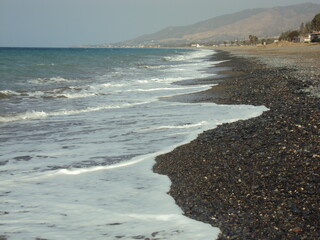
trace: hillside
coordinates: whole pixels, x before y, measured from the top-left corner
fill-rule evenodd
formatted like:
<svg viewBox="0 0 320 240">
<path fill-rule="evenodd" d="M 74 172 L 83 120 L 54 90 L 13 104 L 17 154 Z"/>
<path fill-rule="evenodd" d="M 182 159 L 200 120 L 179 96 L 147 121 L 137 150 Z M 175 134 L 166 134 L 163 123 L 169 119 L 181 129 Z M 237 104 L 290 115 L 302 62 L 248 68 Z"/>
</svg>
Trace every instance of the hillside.
<svg viewBox="0 0 320 240">
<path fill-rule="evenodd" d="M 174 45 L 182 43 L 203 42 L 215 42 L 227 40 L 242 40 L 247 39 L 250 34 L 260 37 L 271 37 L 280 35 L 281 33 L 285 31 L 299 28 L 301 23 L 311 21 L 314 16 L 320 12 L 320 4 L 307 3 L 303 4 L 271 8 L 250 9 L 231 14 L 224 15 L 212 18 L 189 26 L 169 27 L 155 33 L 142 36 L 135 39 L 123 42 L 122 45 L 135 45 L 139 44 L 148 45 L 169 44 Z"/>
</svg>

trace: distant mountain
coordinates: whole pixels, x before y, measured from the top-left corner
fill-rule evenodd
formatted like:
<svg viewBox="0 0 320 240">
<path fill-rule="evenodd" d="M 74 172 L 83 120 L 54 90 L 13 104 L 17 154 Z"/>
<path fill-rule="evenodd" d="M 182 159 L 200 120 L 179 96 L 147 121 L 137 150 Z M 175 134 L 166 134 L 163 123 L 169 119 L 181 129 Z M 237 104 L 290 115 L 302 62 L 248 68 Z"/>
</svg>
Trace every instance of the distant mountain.
<svg viewBox="0 0 320 240">
<path fill-rule="evenodd" d="M 175 45 L 187 43 L 192 43 L 215 42 L 227 40 L 242 40 L 247 39 L 250 34 L 260 37 L 270 37 L 279 36 L 281 33 L 289 30 L 298 29 L 301 23 L 311 21 L 316 14 L 320 12 L 320 4 L 306 3 L 297 5 L 271 8 L 266 8 L 250 9 L 231 14 L 224 15 L 216 17 L 187 26 L 173 27 L 168 27 L 158 32 L 142 36 L 132 40 L 127 41 L 120 43 L 123 45 Z"/>
</svg>

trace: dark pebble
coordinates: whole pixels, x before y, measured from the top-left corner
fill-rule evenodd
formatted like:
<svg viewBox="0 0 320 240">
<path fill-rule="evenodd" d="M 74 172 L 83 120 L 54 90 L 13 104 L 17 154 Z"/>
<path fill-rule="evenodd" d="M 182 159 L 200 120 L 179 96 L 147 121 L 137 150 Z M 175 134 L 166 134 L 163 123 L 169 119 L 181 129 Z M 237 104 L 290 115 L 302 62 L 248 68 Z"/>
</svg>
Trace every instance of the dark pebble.
<svg viewBox="0 0 320 240">
<path fill-rule="evenodd" d="M 234 77 L 230 76 L 223 79 L 218 86 L 198 95 L 203 99 L 223 104 L 239 104 L 266 105 L 270 110 L 253 119 L 220 125 L 215 129 L 207 131 L 199 135 L 197 139 L 188 144 L 179 147 L 169 153 L 157 157 L 154 171 L 158 173 L 168 175 L 173 182 L 169 193 L 188 217 L 210 224 L 221 229 L 220 239 L 255 239 L 320 239 L 320 196 L 319 192 L 320 168 L 320 119 L 319 98 L 308 96 L 302 89 L 311 85 L 307 75 L 303 78 L 307 81 L 302 81 L 295 76 L 302 74 L 297 69 L 282 67 L 275 68 L 260 63 L 254 59 L 250 59 L 230 56 L 228 52 L 220 51 L 213 60 L 230 60 L 219 65 L 223 68 L 228 67 L 237 73 Z"/>
</svg>

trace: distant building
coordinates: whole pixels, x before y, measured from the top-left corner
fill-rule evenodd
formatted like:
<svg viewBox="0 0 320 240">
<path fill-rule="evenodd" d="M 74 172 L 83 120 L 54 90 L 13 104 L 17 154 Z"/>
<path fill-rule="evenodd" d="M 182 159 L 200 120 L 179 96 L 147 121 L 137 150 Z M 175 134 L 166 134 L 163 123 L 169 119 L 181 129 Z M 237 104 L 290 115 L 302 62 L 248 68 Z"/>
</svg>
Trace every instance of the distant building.
<svg viewBox="0 0 320 240">
<path fill-rule="evenodd" d="M 310 38 L 311 42 L 320 42 L 320 32 L 316 32 L 309 34 L 311 35 Z"/>
<path fill-rule="evenodd" d="M 311 41 L 311 35 L 310 34 L 307 36 L 302 37 L 302 41 L 305 43 L 310 43 Z"/>
<path fill-rule="evenodd" d="M 293 39 L 293 42 L 302 43 L 310 43 L 311 41 L 311 34 L 307 34 L 309 35 L 300 36 Z"/>
</svg>

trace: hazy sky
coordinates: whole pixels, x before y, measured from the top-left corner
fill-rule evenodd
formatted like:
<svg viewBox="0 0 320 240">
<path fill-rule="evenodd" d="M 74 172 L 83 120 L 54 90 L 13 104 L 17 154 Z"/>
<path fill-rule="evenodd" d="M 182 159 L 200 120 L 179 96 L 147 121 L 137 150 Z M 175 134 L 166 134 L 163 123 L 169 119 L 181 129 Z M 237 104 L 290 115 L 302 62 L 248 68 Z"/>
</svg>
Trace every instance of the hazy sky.
<svg viewBox="0 0 320 240">
<path fill-rule="evenodd" d="M 64 47 L 76 45 L 110 43 L 131 39 L 141 35 L 155 32 L 169 26 L 178 26 L 190 24 L 213 17 L 250 8 L 283 6 L 309 2 L 319 3 L 319 0 L 222 0 L 0 0 L 0 47 Z"/>
</svg>

